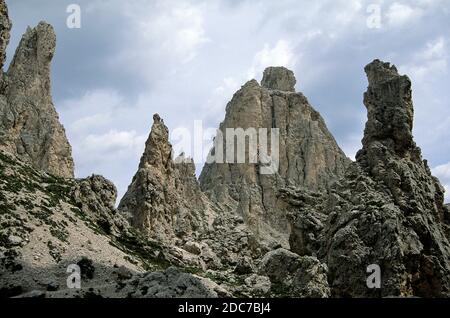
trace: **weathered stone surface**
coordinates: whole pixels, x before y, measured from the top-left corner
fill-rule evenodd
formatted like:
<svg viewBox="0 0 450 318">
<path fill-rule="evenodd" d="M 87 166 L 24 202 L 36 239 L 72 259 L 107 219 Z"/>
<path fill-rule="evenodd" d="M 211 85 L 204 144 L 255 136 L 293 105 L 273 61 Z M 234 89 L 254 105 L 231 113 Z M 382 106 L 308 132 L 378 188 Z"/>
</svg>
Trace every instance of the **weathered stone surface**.
<svg viewBox="0 0 450 318">
<path fill-rule="evenodd" d="M 332 180 L 343 173 L 349 161 L 333 139 L 319 113 L 312 108 L 303 94 L 293 92 L 295 79 L 291 71 L 284 68 L 268 68 L 265 73 L 262 87 L 254 80 L 249 81 L 235 94 L 227 106 L 225 118 L 219 129 L 225 137 L 227 128 L 257 129 L 265 127 L 268 131 L 268 149 L 271 150 L 271 128 L 279 128 L 279 169 L 273 174 L 261 174 L 262 163 L 250 163 L 248 157 L 245 163 L 216 163 L 206 164 L 200 176 L 201 187 L 212 201 L 222 205 L 221 209 L 242 216 L 245 222 L 259 240 L 263 242 L 269 249 L 279 244 L 288 248 L 289 227 L 284 202 L 278 199 L 278 191 L 288 186 L 296 186 L 318 191 L 324 190 Z M 211 150 L 211 156 L 215 156 L 217 149 Z M 224 158 L 226 158 L 225 141 L 223 147 Z M 221 146 L 216 142 L 216 147 Z"/>
<path fill-rule="evenodd" d="M 291 250 L 302 256 L 307 255 L 317 256 L 317 251 L 319 250 L 321 242 L 320 243 L 319 235 L 323 229 L 327 219 L 326 215 L 310 209 L 310 205 L 318 205 L 323 202 L 324 198 L 323 195 L 306 190 L 302 188 L 287 188 L 280 191 L 280 198 L 286 201 L 286 209 L 288 212 L 288 218 L 291 223 L 291 232 L 289 240 Z"/>
<path fill-rule="evenodd" d="M 34 291 L 17 296 L 19 298 L 28 298 L 32 297 L 51 298 L 72 297 L 101 298 L 199 298 L 207 298 L 230 297 L 231 295 L 224 289 L 209 279 L 182 272 L 175 267 L 171 267 L 163 271 L 136 274 L 129 278 L 111 282 L 91 287 L 79 289 L 63 289 L 51 292 Z"/>
<path fill-rule="evenodd" d="M 80 210 L 84 212 L 89 219 L 102 229 L 105 233 L 109 234 L 120 235 L 128 225 L 125 219 L 121 214 L 119 214 L 115 207 L 117 196 L 117 190 L 114 184 L 110 181 L 99 175 L 93 175 L 87 178 L 75 180 L 75 184 L 71 187 L 70 194 L 73 202 Z"/>
<path fill-rule="evenodd" d="M 271 90 L 277 90 L 289 92 L 295 92 L 296 79 L 293 72 L 284 67 L 269 67 L 264 70 L 261 86 Z"/>
<path fill-rule="evenodd" d="M 6 48 L 9 42 L 10 36 L 10 31 L 12 26 L 8 16 L 8 10 L 4 0 L 0 0 L 0 70 L 3 70 L 3 66 L 6 58 Z"/>
<path fill-rule="evenodd" d="M 330 289 L 327 280 L 327 266 L 321 263 L 314 257 L 306 256 L 302 257 L 285 249 L 278 249 L 265 255 L 261 262 L 259 273 L 262 275 L 268 276 L 272 284 L 273 289 L 277 292 L 285 296 L 294 297 L 323 298 L 330 296 Z"/>
<path fill-rule="evenodd" d="M 54 30 L 49 24 L 42 22 L 34 29 L 29 28 L 22 38 L 6 75 L 6 87 L 0 99 L 0 148 L 32 164 L 35 168 L 43 170 L 57 176 L 69 178 L 73 176 L 74 165 L 71 153 L 71 147 L 67 140 L 63 126 L 59 123 L 59 118 L 52 101 L 50 79 L 50 63 L 54 53 L 56 42 Z"/>
<path fill-rule="evenodd" d="M 220 208 L 215 206 L 216 215 L 210 227 L 207 231 L 200 234 L 199 239 L 210 247 L 222 264 L 232 268 L 236 266 L 242 258 L 246 258 L 249 261 L 260 257 L 263 252 L 263 249 L 241 217 L 227 213 L 220 213 L 223 212 Z"/>
<path fill-rule="evenodd" d="M 106 219 L 114 223 L 114 215 L 107 206 L 108 198 L 103 201 L 100 196 L 94 201 L 95 195 L 88 192 L 88 198 L 75 202 L 72 191 L 78 181 L 67 179 L 56 178 L 44 172 L 34 169 L 31 165 L 19 161 L 11 155 L 0 150 L 0 225 L 0 289 L 10 296 L 14 296 L 34 290 L 55 289 L 56 286 L 66 286 L 66 272 L 68 264 L 77 264 L 84 255 L 94 262 L 96 267 L 92 284 L 102 283 L 112 272 L 107 270 L 114 265 L 125 266 L 134 272 L 139 272 L 151 267 L 156 268 L 163 262 L 162 258 L 157 261 L 153 254 L 158 251 L 157 245 L 151 245 L 144 239 L 139 240 L 124 222 L 124 227 L 106 234 L 97 220 Z M 77 200 L 86 192 L 77 192 Z M 87 203 L 78 205 L 78 202 Z"/>
<path fill-rule="evenodd" d="M 79 204 L 83 208 L 90 209 L 93 211 L 98 211 L 107 209 L 112 210 L 115 208 L 115 204 L 117 197 L 117 190 L 114 184 L 110 181 L 99 175 L 93 175 L 90 177 L 77 180 L 76 185 L 72 191 L 75 202 Z"/>
<path fill-rule="evenodd" d="M 271 283 L 269 278 L 266 276 L 261 276 L 256 274 L 252 274 L 252 275 L 246 278 L 245 280 L 245 284 L 253 290 L 254 292 L 262 294 L 266 294 L 270 291 L 271 287 Z"/>
<path fill-rule="evenodd" d="M 239 259 L 237 264 L 233 272 L 239 275 L 251 274 L 255 272 L 255 268 L 254 265 L 253 260 L 248 257 L 246 257 L 244 256 Z"/>
<path fill-rule="evenodd" d="M 422 160 L 419 148 L 415 145 L 412 135 L 413 109 L 411 97 L 411 84 L 408 77 L 399 75 L 394 67 L 387 63 L 376 60 L 365 68 L 370 82 L 363 101 L 368 109 L 368 120 L 365 131 L 362 150 L 357 154 L 357 162 L 349 166 L 345 176 L 335 183 L 323 198 L 307 204 L 301 209 L 293 226 L 294 230 L 291 239 L 300 251 L 318 255 L 329 267 L 328 279 L 334 296 L 356 297 L 367 296 L 410 296 L 433 297 L 450 296 L 450 245 L 448 239 L 448 217 L 443 204 L 443 191 L 437 179 L 432 176 L 426 162 Z M 369 289 L 366 285 L 367 267 L 372 264 L 380 265 L 382 273 L 382 289 Z M 308 236 L 308 227 L 315 237 L 319 236 L 319 250 L 314 253 L 306 248 L 303 238 Z M 320 233 L 314 231 L 321 228 L 307 225 L 310 219 L 301 214 L 303 210 L 313 214 L 316 220 L 326 220 Z"/>
<path fill-rule="evenodd" d="M 208 279 L 185 273 L 173 267 L 170 267 L 165 272 L 147 273 L 137 279 L 137 289 L 135 281 L 130 282 L 132 292 L 131 297 L 184 298 L 207 298 L 228 297 L 232 296 L 228 292 L 212 281 Z"/>
</svg>

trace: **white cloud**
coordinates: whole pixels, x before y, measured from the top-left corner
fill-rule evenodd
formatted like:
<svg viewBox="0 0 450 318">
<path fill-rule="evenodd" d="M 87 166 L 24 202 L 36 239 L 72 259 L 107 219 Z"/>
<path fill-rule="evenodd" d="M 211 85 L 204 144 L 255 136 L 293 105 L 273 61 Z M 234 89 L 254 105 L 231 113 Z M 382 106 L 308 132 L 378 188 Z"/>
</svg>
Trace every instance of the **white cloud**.
<svg viewBox="0 0 450 318">
<path fill-rule="evenodd" d="M 67 127 L 72 133 L 82 134 L 86 131 L 94 131 L 102 127 L 106 127 L 112 123 L 113 115 L 116 110 L 126 106 L 125 99 L 114 90 L 98 89 L 88 91 L 79 98 L 75 98 L 64 100 L 61 104 L 61 114 L 63 119 L 67 118 L 71 118 Z"/>
<path fill-rule="evenodd" d="M 130 151 L 135 155 L 141 155 L 143 151 L 145 142 L 147 136 L 143 135 L 138 135 L 136 131 L 118 131 L 113 129 L 104 134 L 90 134 L 86 136 L 82 142 L 74 147 L 74 151 L 81 153 L 83 157 L 82 161 L 85 163 L 91 161 L 96 161 L 99 159 L 105 158 L 117 160 L 118 156 L 129 155 Z"/>
<path fill-rule="evenodd" d="M 111 165 L 111 161 L 118 165 L 117 169 L 120 169 L 121 160 L 133 162 L 141 155 L 147 135 L 138 133 L 134 128 L 138 119 L 142 118 L 142 109 L 127 103 L 124 97 L 114 90 L 99 89 L 86 92 L 79 98 L 65 100 L 61 104 L 61 118 L 65 126 L 68 137 L 73 149 L 73 155 L 75 160 L 77 176 L 82 177 L 94 172 L 98 173 L 99 170 L 103 170 L 102 166 Z M 126 119 L 135 118 L 134 122 Z"/>
<path fill-rule="evenodd" d="M 419 83 L 430 80 L 435 80 L 436 76 L 447 73 L 448 69 L 448 57 L 449 59 L 447 40 L 441 36 L 430 41 L 420 50 L 415 54 L 409 62 L 399 67 L 401 72 L 409 75 L 413 81 Z"/>
<path fill-rule="evenodd" d="M 344 152 L 351 160 L 355 160 L 356 153 L 362 148 L 361 139 L 362 138 L 360 134 L 353 134 L 348 136 L 340 146 L 341 146 L 341 148 Z"/>
<path fill-rule="evenodd" d="M 439 178 L 441 178 L 444 180 L 449 180 L 450 182 L 450 161 L 449 163 L 438 166 L 432 169 L 433 173 Z"/>
<path fill-rule="evenodd" d="M 293 68 L 296 63 L 296 58 L 292 44 L 286 40 L 280 39 L 272 48 L 269 44 L 265 44 L 263 48 L 255 54 L 252 65 L 248 72 L 248 77 L 253 78 L 262 73 L 265 68 L 271 66 L 283 66 L 289 68 Z"/>
<path fill-rule="evenodd" d="M 386 14 L 387 19 L 389 25 L 394 27 L 401 26 L 406 24 L 411 23 L 420 18 L 424 13 L 423 9 L 416 7 L 412 7 L 408 5 L 395 2 L 390 5 Z"/>
<path fill-rule="evenodd" d="M 155 76 L 160 80 L 165 76 L 175 74 L 179 68 L 195 59 L 201 46 L 210 41 L 206 34 L 205 27 L 205 15 L 203 3 L 184 0 L 180 1 L 166 1 L 158 0 L 150 2 L 142 1 L 132 2 L 123 2 L 118 6 L 129 24 L 123 35 L 127 40 L 121 49 L 113 54 L 108 61 L 108 66 L 126 65 L 135 75 L 139 74 L 143 79 L 155 82 Z M 145 67 L 150 65 L 154 66 L 151 68 Z M 101 4 L 102 7 L 110 4 Z"/>
<path fill-rule="evenodd" d="M 203 14 L 200 8 L 195 6 L 188 2 L 181 2 L 176 4 L 164 1 L 159 3 L 159 14 L 153 16 L 149 19 L 147 13 L 143 14 L 142 8 L 139 8 L 137 12 L 132 12 L 130 17 L 134 19 L 137 33 L 139 37 L 144 40 L 143 45 L 148 45 L 152 47 L 156 44 L 167 54 L 173 55 L 183 63 L 188 62 L 194 58 L 200 45 L 208 41 L 205 35 Z"/>
</svg>

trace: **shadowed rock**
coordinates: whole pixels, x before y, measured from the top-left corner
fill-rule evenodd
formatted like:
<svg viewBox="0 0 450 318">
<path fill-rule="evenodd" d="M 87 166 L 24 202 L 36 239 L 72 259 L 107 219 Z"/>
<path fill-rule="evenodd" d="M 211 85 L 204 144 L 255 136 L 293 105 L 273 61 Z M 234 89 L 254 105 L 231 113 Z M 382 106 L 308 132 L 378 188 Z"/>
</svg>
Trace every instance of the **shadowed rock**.
<svg viewBox="0 0 450 318">
<path fill-rule="evenodd" d="M 304 198 L 293 223 L 291 238 L 295 252 L 316 255 L 329 267 L 328 279 L 333 296 L 344 297 L 414 296 L 427 297 L 442 297 L 450 295 L 450 246 L 448 237 L 449 214 L 443 203 L 443 190 L 437 179 L 432 176 L 426 162 L 422 160 L 419 148 L 415 145 L 412 135 L 413 107 L 411 96 L 411 83 L 408 77 L 399 75 L 393 65 L 376 60 L 365 68 L 370 84 L 363 98 L 368 111 L 368 119 L 365 130 L 362 149 L 357 155 L 357 162 L 350 165 L 344 177 L 338 180 L 325 195 L 314 200 Z M 367 267 L 372 264 L 380 265 L 382 281 L 380 289 L 369 289 L 366 284 Z"/>
</svg>

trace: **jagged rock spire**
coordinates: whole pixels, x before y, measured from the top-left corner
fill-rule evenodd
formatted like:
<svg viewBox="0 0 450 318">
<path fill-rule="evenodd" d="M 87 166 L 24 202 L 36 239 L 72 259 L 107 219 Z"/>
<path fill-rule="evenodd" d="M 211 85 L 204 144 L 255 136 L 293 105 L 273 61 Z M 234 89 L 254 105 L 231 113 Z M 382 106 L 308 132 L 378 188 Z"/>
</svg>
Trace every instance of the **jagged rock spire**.
<svg viewBox="0 0 450 318">
<path fill-rule="evenodd" d="M 6 56 L 6 48 L 9 42 L 10 37 L 11 23 L 8 16 L 8 10 L 4 0 L 0 0 L 0 68 L 2 71 Z"/>
<path fill-rule="evenodd" d="M 414 113 L 412 100 L 411 81 L 407 76 L 399 74 L 396 67 L 378 60 L 374 61 L 365 67 L 369 85 L 364 97 L 364 103 L 368 112 L 368 118 L 362 142 L 364 147 L 357 153 L 356 158 L 359 164 L 375 178 L 384 181 L 393 193 L 397 204 L 401 206 L 403 210 L 409 210 L 417 208 L 434 211 L 443 219 L 443 209 L 444 191 L 438 180 L 432 176 L 427 164 L 422 158 L 420 148 L 416 146 L 412 135 Z M 414 164 L 416 176 L 422 175 L 422 182 L 416 182 L 411 176 L 411 168 Z M 424 195 L 428 196 L 434 194 L 434 201 L 424 201 L 418 198 Z M 416 190 L 406 191 L 407 188 Z"/>
<path fill-rule="evenodd" d="M 363 142 L 363 151 L 358 155 L 359 161 L 375 144 L 380 143 L 384 145 L 390 153 L 403 157 L 408 155 L 412 155 L 414 159 L 419 159 L 420 155 L 413 140 L 412 130 L 413 126 L 413 108 L 411 92 L 411 82 L 408 77 L 399 75 L 396 67 L 378 60 L 375 60 L 364 68 L 368 78 L 369 86 L 364 96 L 364 100 L 368 113 L 368 119 L 365 130 Z"/>
<path fill-rule="evenodd" d="M 59 120 L 58 115 L 52 101 L 50 75 L 50 64 L 54 54 L 56 43 L 56 36 L 52 26 L 44 22 L 40 22 L 36 28 L 28 28 L 22 38 L 6 75 L 6 87 L 0 101 L 0 147 L 5 150 L 30 163 L 36 168 L 61 177 L 70 178 L 74 176 L 74 165 L 71 152 L 71 147 L 66 137 L 65 131 Z"/>
<path fill-rule="evenodd" d="M 437 179 L 433 177 L 426 163 L 421 157 L 420 150 L 414 143 L 412 134 L 413 106 L 411 95 L 411 83 L 408 77 L 399 75 L 395 66 L 376 60 L 365 68 L 369 83 L 364 99 L 368 114 L 362 149 L 357 155 L 357 161 L 349 166 L 345 175 L 329 188 L 329 192 L 321 196 L 301 195 L 294 198 L 298 211 L 295 215 L 290 240 L 294 251 L 303 255 L 317 255 L 329 268 L 328 278 L 333 296 L 344 297 L 416 296 L 425 297 L 448 297 L 450 293 L 450 214 L 443 204 L 443 190 Z M 368 266 L 379 266 L 381 281 L 380 289 L 370 289 L 366 284 Z"/>
<path fill-rule="evenodd" d="M 146 142 L 144 154 L 142 155 L 139 167 L 144 168 L 148 166 L 154 166 L 162 169 L 169 170 L 173 170 L 172 155 L 172 147 L 169 141 L 169 130 L 165 125 L 163 121 L 158 114 L 153 115 L 153 120 L 154 120 L 150 135 Z"/>
<path fill-rule="evenodd" d="M 175 239 L 191 235 L 194 229 L 199 229 L 205 226 L 205 218 L 208 208 L 192 170 L 192 164 L 182 160 L 176 164 L 172 158 L 172 146 L 169 141 L 169 130 L 157 113 L 153 117 L 154 121 L 137 171 L 125 195 L 119 205 L 119 210 L 126 215 L 132 225 L 153 238 L 163 242 L 173 244 Z"/>
</svg>

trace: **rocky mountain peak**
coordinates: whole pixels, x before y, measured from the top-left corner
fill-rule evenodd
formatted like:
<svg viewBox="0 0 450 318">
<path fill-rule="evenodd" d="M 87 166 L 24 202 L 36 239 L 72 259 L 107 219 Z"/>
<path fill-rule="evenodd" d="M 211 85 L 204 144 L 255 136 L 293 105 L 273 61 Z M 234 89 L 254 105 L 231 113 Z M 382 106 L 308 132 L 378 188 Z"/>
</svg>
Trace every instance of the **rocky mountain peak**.
<svg viewBox="0 0 450 318">
<path fill-rule="evenodd" d="M 277 90 L 289 92 L 295 92 L 296 79 L 292 71 L 284 67 L 269 67 L 265 69 L 263 74 L 263 78 L 261 82 L 261 85 L 266 88 L 273 90 Z"/>
<path fill-rule="evenodd" d="M 10 36 L 10 31 L 12 26 L 8 16 L 8 10 L 4 0 L 0 0 L 0 69 L 3 69 L 3 67 L 6 57 L 6 48 L 9 42 Z"/>
<path fill-rule="evenodd" d="M 137 171 L 125 195 L 119 205 L 119 209 L 128 219 L 132 225 L 150 237 L 166 243 L 174 244 L 175 239 L 190 235 L 193 230 L 203 227 L 205 223 L 203 216 L 207 214 L 208 208 L 194 174 L 193 164 L 185 160 L 175 163 L 172 157 L 172 146 L 169 140 L 169 130 L 159 115 L 152 116 L 154 121 Z"/>
<path fill-rule="evenodd" d="M 391 79 L 400 76 L 397 69 L 395 65 L 392 65 L 388 62 L 384 62 L 376 59 L 365 67 L 365 71 L 367 75 L 369 83 L 372 86 L 377 84 Z"/>
<path fill-rule="evenodd" d="M 41 82 L 40 89 L 43 89 L 46 94 L 50 94 L 50 64 L 54 54 L 56 46 L 56 35 L 52 25 L 42 21 L 34 28 L 28 27 L 19 44 L 8 72 L 11 81 L 14 81 L 19 78 L 24 78 L 30 81 L 38 78 Z"/>
<path fill-rule="evenodd" d="M 172 147 L 169 141 L 169 131 L 164 122 L 158 114 L 154 114 L 153 119 L 153 123 L 150 134 L 146 142 L 144 154 L 142 155 L 140 163 L 140 168 L 143 168 L 147 166 L 157 166 L 163 169 L 172 169 L 171 157 L 172 155 Z"/>
<path fill-rule="evenodd" d="M 71 148 L 52 101 L 50 75 L 50 64 L 55 51 L 56 38 L 53 26 L 41 21 L 35 28 L 28 28 L 22 38 L 7 72 L 4 77 L 5 84 L 0 97 L 0 148 L 31 164 L 36 168 L 48 172 L 57 176 L 69 178 L 74 176 L 74 165 L 71 152 Z"/>
<path fill-rule="evenodd" d="M 261 87 L 256 80 L 249 81 L 236 92 L 226 108 L 225 118 L 218 128 L 225 137 L 227 128 L 257 129 L 263 128 L 267 130 L 267 147 L 274 150 L 274 155 L 279 157 L 279 165 L 273 174 L 261 174 L 262 163 L 253 163 L 248 160 L 244 163 L 230 162 L 215 162 L 205 165 L 200 176 L 201 187 L 213 202 L 217 202 L 224 205 L 224 209 L 243 217 L 245 222 L 259 239 L 266 242 L 269 246 L 280 244 L 286 247 L 289 230 L 284 203 L 278 196 L 279 190 L 288 187 L 304 187 L 320 191 L 324 190 L 330 182 L 343 172 L 349 161 L 337 144 L 319 113 L 311 105 L 302 93 L 294 93 L 295 77 L 293 72 L 283 67 L 271 67 L 265 70 Z M 279 135 L 277 139 L 279 151 L 275 153 L 276 145 L 271 142 L 272 129 L 278 130 Z M 227 148 L 223 147 L 224 159 Z M 262 147 L 260 137 L 258 147 Z M 210 153 L 214 153 L 218 150 L 214 148 Z"/>
</svg>

